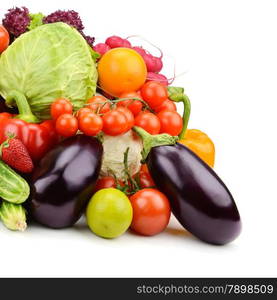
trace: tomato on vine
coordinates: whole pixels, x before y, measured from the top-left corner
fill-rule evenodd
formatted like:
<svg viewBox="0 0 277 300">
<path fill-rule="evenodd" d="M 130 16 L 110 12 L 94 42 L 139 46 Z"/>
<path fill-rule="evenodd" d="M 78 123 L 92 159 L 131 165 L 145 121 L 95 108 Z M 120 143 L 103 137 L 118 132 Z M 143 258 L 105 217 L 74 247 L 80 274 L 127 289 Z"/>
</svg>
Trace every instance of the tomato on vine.
<svg viewBox="0 0 277 300">
<path fill-rule="evenodd" d="M 127 126 L 128 124 L 126 131 L 130 130 L 134 125 L 134 116 L 132 112 L 127 108 L 123 106 L 120 106 L 116 108 L 116 110 L 122 112 L 125 116 L 127 120 Z"/>
<path fill-rule="evenodd" d="M 145 163 L 141 165 L 140 171 L 143 172 L 148 172 L 149 174 L 149 170 L 146 163 Z"/>
<path fill-rule="evenodd" d="M 147 131 L 149 133 L 153 135 L 157 134 L 160 132 L 160 128 L 161 126 L 160 121 L 156 115 L 150 112 L 141 112 L 135 119 L 135 125 L 140 127 Z"/>
<path fill-rule="evenodd" d="M 153 81 L 149 81 L 144 84 L 140 90 L 142 98 L 146 101 L 151 108 L 154 108 L 159 106 L 168 98 L 168 94 L 167 89 L 165 86 L 158 82 Z"/>
<path fill-rule="evenodd" d="M 99 133 L 100 133 L 103 127 L 103 123 L 102 118 L 98 115 L 92 112 L 87 112 L 89 113 L 84 113 L 81 115 L 80 115 L 78 120 L 79 128 L 85 135 L 90 136 L 95 136 Z"/>
<path fill-rule="evenodd" d="M 111 109 L 111 104 L 109 100 L 103 96 L 101 95 L 97 95 L 87 100 L 87 104 L 86 106 L 94 112 L 101 113 L 99 114 L 104 114 L 110 111 Z"/>
<path fill-rule="evenodd" d="M 94 190 L 94 192 L 98 192 L 96 191 L 106 188 L 116 188 L 116 181 L 114 177 L 110 176 L 107 176 L 103 177 L 97 180 Z"/>
<path fill-rule="evenodd" d="M 92 112 L 92 110 L 87 107 L 82 107 L 84 108 L 79 109 L 76 114 L 76 117 L 78 120 L 85 114 Z"/>
<path fill-rule="evenodd" d="M 103 132 L 107 134 L 107 135 L 114 136 L 119 135 L 125 133 L 128 129 L 128 122 L 126 117 L 124 113 L 115 109 L 104 114 L 102 118 L 103 122 Z"/>
<path fill-rule="evenodd" d="M 57 133 L 64 137 L 68 137 L 73 136 L 77 133 L 78 127 L 78 120 L 73 115 L 69 114 L 63 114 L 59 116 L 56 122 L 56 129 Z"/>
<path fill-rule="evenodd" d="M 51 116 L 53 120 L 57 120 L 60 115 L 65 114 L 72 114 L 73 110 L 73 108 L 72 104 L 68 99 L 64 98 L 58 98 L 51 104 L 50 113 L 51 111 Z"/>
<path fill-rule="evenodd" d="M 154 108 L 154 111 L 157 113 L 163 110 L 172 111 L 177 111 L 177 108 L 175 102 L 171 101 L 173 100 L 167 99 L 162 103 L 162 104 Z"/>
<path fill-rule="evenodd" d="M 149 173 L 150 172 L 140 171 L 139 174 L 139 179 L 140 187 L 143 188 L 148 188 L 152 187 L 151 188 L 155 187 L 155 184 Z"/>
<path fill-rule="evenodd" d="M 165 110 L 158 113 L 157 116 L 159 118 L 161 126 L 160 133 L 165 133 L 175 136 L 179 135 L 182 130 L 183 126 L 183 120 L 181 116 L 176 112 L 172 111 L 167 111 Z"/>
<path fill-rule="evenodd" d="M 118 183 L 120 187 L 124 187 L 124 182 L 120 180 L 117 181 L 114 177 L 110 176 L 105 176 L 97 180 L 94 190 L 94 192 L 95 192 L 102 189 L 109 188 L 117 188 L 117 182 Z"/>
<path fill-rule="evenodd" d="M 129 99 L 130 100 L 124 100 L 117 103 L 117 106 L 121 106 L 126 107 L 132 112 L 134 116 L 137 116 L 141 111 L 143 106 L 142 101 Z M 128 92 L 120 95 L 120 98 L 138 98 L 142 99 L 141 95 L 139 93 L 135 92 Z"/>
</svg>

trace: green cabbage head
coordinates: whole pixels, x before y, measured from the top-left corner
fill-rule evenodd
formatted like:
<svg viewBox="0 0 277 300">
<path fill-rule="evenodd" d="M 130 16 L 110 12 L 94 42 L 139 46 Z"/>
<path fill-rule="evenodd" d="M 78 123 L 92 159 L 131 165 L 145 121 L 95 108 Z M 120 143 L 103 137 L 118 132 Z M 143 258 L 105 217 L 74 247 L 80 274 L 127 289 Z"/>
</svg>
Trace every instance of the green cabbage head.
<svg viewBox="0 0 277 300">
<path fill-rule="evenodd" d="M 22 35 L 14 41 L 0 57 L 0 94 L 10 104 L 15 102 L 12 98 L 14 94 L 25 96 L 30 106 L 33 113 L 40 119 L 46 119 L 50 118 L 50 105 L 56 98 L 63 97 L 69 98 L 74 107 L 74 110 L 81 108 L 87 100 L 95 94 L 97 78 L 97 74 L 96 65 L 93 57 L 94 53 L 82 36 L 75 29 L 64 23 L 53 23 L 40 26 L 33 30 Z"/>
</svg>

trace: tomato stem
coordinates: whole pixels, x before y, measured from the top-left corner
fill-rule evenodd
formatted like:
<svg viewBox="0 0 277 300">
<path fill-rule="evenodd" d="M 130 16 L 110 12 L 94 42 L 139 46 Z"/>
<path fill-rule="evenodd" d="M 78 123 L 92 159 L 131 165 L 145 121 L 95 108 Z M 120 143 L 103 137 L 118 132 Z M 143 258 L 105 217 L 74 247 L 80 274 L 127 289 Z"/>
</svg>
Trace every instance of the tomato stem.
<svg viewBox="0 0 277 300">
<path fill-rule="evenodd" d="M 146 102 L 140 98 L 136 97 L 127 97 L 125 98 L 119 98 L 115 100 L 111 101 L 114 103 L 116 103 L 128 100 L 133 100 L 129 105 L 133 102 L 136 101 L 140 101 L 146 108 L 148 110 L 152 112 L 154 112 Z"/>
<path fill-rule="evenodd" d="M 136 97 L 128 97 L 124 98 L 117 98 L 116 100 L 112 100 L 112 101 L 108 99 L 106 101 L 102 102 L 97 102 L 94 104 L 98 104 L 102 106 L 96 111 L 100 111 L 107 103 L 111 103 L 109 104 L 113 105 L 120 102 L 128 100 L 132 100 L 133 101 L 127 105 L 129 105 L 135 101 L 139 101 L 144 105 L 146 109 L 153 113 L 154 112 L 145 101 L 140 98 Z M 92 103 L 88 103 L 84 105 L 87 106 L 88 106 Z"/>
</svg>

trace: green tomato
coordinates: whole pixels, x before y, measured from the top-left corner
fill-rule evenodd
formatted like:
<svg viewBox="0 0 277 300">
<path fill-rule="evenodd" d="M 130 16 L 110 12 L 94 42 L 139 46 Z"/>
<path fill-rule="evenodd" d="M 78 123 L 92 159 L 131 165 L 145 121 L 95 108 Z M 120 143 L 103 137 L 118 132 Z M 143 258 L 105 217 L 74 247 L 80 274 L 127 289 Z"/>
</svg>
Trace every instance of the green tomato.
<svg viewBox="0 0 277 300">
<path fill-rule="evenodd" d="M 129 227 L 132 221 L 133 213 L 132 207 L 130 202 L 127 196 L 122 192 L 114 188 L 105 188 L 107 189 L 102 189 L 95 193 L 91 199 L 87 207 L 86 213 L 87 221 L 89 228 L 97 235 L 106 238 L 114 238 L 119 236 L 123 234 Z"/>
</svg>

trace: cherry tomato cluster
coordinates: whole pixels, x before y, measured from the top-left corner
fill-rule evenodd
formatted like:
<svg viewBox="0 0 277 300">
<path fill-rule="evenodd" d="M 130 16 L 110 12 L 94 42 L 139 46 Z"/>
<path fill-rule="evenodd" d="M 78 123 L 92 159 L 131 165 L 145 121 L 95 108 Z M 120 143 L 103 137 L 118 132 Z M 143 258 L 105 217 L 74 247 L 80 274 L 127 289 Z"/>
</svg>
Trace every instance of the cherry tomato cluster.
<svg viewBox="0 0 277 300">
<path fill-rule="evenodd" d="M 119 99 L 112 101 L 101 95 L 97 95 L 88 100 L 85 106 L 73 114 L 73 108 L 71 102 L 65 98 L 58 99 L 51 104 L 51 116 L 56 122 L 56 130 L 61 136 L 68 137 L 75 135 L 79 129 L 86 135 L 91 136 L 95 136 L 101 132 L 111 136 L 115 136 L 120 135 L 128 131 L 134 126 L 139 126 L 151 134 L 165 133 L 176 136 L 181 132 L 183 124 L 182 117 L 177 113 L 175 103 L 168 98 L 167 88 L 159 82 L 150 81 L 145 83 L 139 91 L 135 92 L 124 93 L 120 95 Z"/>
<path fill-rule="evenodd" d="M 51 108 L 51 114 L 52 118 L 55 122 L 56 130 L 58 134 L 65 137 L 69 137 L 74 135 L 77 133 L 78 127 L 78 120 L 72 115 L 73 111 L 73 107 L 71 103 L 68 99 L 63 98 L 59 98 L 52 103 Z"/>
<path fill-rule="evenodd" d="M 94 189 L 94 192 L 98 192 L 96 191 L 106 188 L 116 188 L 121 189 L 123 190 L 127 185 L 128 191 L 126 191 L 130 194 L 132 193 L 131 189 L 132 189 L 130 182 L 125 183 L 124 181 L 116 179 L 115 177 L 111 176 L 104 176 L 104 177 L 99 178 Z M 142 165 L 140 170 L 137 174 L 133 175 L 133 179 L 136 180 L 137 183 L 139 187 L 139 189 L 155 187 L 155 184 L 148 170 L 146 165 Z"/>
<path fill-rule="evenodd" d="M 168 93 L 166 87 L 160 83 L 153 81 L 149 81 L 143 85 L 140 91 L 142 99 L 147 103 L 152 111 L 145 111 L 139 114 L 135 119 L 135 125 L 141 127 L 145 130 L 151 134 L 167 133 L 174 136 L 178 135 L 181 131 L 183 126 L 183 121 L 181 116 L 177 112 L 175 103 L 168 98 Z"/>
</svg>

